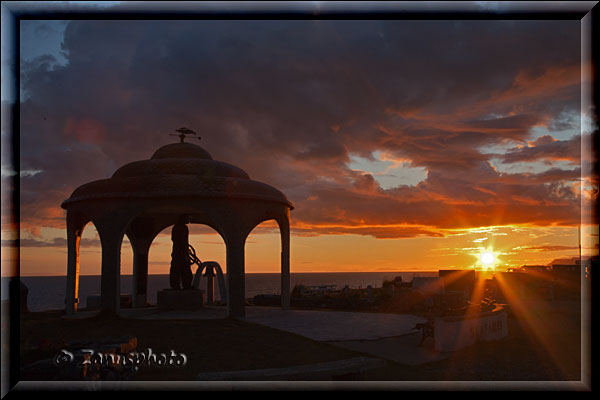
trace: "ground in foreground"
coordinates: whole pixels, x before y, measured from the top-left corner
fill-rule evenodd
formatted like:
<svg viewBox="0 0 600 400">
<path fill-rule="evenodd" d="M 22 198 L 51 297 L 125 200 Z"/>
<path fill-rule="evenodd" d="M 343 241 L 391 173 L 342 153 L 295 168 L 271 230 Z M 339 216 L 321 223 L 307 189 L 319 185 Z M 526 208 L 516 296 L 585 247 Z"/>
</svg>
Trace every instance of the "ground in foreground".
<svg viewBox="0 0 600 400">
<path fill-rule="evenodd" d="M 150 348 L 156 353 L 173 351 L 186 354 L 188 362 L 183 368 L 142 368 L 130 379 L 162 381 L 194 380 L 200 372 L 246 370 L 287 367 L 341 360 L 368 354 L 353 351 L 286 332 L 243 321 L 231 319 L 209 320 L 144 320 L 113 317 L 99 317 L 80 319 L 61 319 L 62 312 L 25 313 L 21 319 L 21 365 L 54 357 L 65 344 L 75 340 L 90 340 L 128 336 L 137 337 L 137 352 Z M 509 317 L 509 337 L 505 340 L 480 344 L 457 352 L 447 359 L 411 367 L 390 360 L 385 367 L 366 372 L 363 379 L 377 381 L 580 381 L 580 315 L 576 305 L 553 305 L 540 307 L 533 320 L 513 315 Z M 22 380 L 38 380 L 39 376 L 22 376 Z"/>
</svg>

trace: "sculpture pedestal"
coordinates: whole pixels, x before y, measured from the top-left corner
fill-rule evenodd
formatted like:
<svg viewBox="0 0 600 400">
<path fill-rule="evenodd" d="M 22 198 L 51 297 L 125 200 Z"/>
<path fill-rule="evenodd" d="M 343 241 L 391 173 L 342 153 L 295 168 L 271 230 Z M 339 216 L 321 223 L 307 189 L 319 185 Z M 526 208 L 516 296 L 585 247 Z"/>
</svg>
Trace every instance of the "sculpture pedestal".
<svg viewBox="0 0 600 400">
<path fill-rule="evenodd" d="M 196 310 L 202 308 L 204 301 L 204 291 L 196 289 L 182 290 L 165 289 L 157 292 L 157 305 L 159 309 L 166 310 Z"/>
<path fill-rule="evenodd" d="M 86 310 L 99 310 L 101 307 L 101 295 L 88 295 L 86 301 Z M 120 294 L 120 308 L 132 308 L 132 296 L 127 294 Z"/>
</svg>

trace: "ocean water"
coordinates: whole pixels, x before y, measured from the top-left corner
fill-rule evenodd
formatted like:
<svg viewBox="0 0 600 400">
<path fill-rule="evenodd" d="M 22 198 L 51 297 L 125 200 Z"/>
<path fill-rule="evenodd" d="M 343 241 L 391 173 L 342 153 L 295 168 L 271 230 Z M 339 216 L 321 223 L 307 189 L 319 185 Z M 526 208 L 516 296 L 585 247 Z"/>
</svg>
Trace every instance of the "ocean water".
<svg viewBox="0 0 600 400">
<path fill-rule="evenodd" d="M 296 284 L 312 286 L 321 285 L 334 285 L 340 289 L 347 285 L 351 288 L 381 287 L 384 280 L 391 280 L 397 276 L 402 276 L 404 281 L 410 281 L 415 276 L 437 276 L 437 271 L 420 271 L 416 272 L 375 272 L 353 273 L 290 273 L 290 286 L 291 290 Z M 40 311 L 64 309 L 65 305 L 66 276 L 33 276 L 31 277 L 21 277 L 21 281 L 28 287 L 28 306 L 30 311 Z M 246 278 L 246 297 L 251 298 L 259 294 L 280 294 L 281 277 L 279 273 L 247 273 Z M 100 293 L 100 276 L 81 276 L 79 282 L 79 290 L 80 306 L 85 308 L 88 295 L 96 295 Z M 158 291 L 169 287 L 169 275 L 148 275 L 148 303 L 155 304 Z M 122 275 L 121 280 L 121 294 L 132 294 L 132 275 Z M 2 277 L 2 300 L 6 300 L 8 296 L 8 290 L 4 290 L 8 285 L 8 278 Z M 220 298 L 218 283 L 215 278 L 215 300 Z M 206 278 L 202 277 L 200 285 L 201 290 L 206 288 Z"/>
</svg>

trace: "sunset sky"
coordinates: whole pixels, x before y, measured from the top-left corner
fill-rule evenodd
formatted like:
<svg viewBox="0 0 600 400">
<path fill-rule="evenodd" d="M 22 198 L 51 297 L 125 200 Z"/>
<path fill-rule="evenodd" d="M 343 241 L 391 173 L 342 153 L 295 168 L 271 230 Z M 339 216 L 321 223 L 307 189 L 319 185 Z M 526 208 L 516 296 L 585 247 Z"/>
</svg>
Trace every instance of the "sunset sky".
<svg viewBox="0 0 600 400">
<path fill-rule="evenodd" d="M 431 270 L 480 266 L 479 255 L 487 249 L 496 253 L 496 268 L 544 263 L 578 256 L 578 223 L 591 220 L 588 204 L 598 195 L 598 177 L 586 175 L 591 161 L 584 151 L 597 124 L 581 110 L 581 21 L 567 20 L 287 20 L 234 20 L 114 21 L 108 20 L 21 21 L 20 190 L 20 254 L 22 275 L 66 275 L 66 244 L 65 211 L 59 206 L 80 184 L 110 177 L 118 167 L 132 161 L 148 159 L 157 148 L 177 140 L 167 135 L 183 125 L 201 134 L 200 143 L 214 158 L 243 168 L 253 179 L 278 187 L 292 202 L 291 272 Z M 250 234 L 246 247 L 246 272 L 279 272 L 280 235 L 275 224 L 265 223 Z M 207 227 L 193 226 L 190 241 L 203 261 L 212 260 L 225 264 L 225 246 L 221 238 Z M 91 223 L 83 233 L 81 264 L 82 275 L 100 274 L 100 241 Z M 155 240 L 150 250 L 149 273 L 169 273 L 170 228 Z M 598 223 L 582 227 L 583 255 L 598 254 Z M 2 207 L 2 262 L 10 260 L 15 240 Z M 122 274 L 131 274 L 132 252 L 126 238 L 122 250 Z M 3 153 L 2 187 L 15 172 Z"/>
</svg>

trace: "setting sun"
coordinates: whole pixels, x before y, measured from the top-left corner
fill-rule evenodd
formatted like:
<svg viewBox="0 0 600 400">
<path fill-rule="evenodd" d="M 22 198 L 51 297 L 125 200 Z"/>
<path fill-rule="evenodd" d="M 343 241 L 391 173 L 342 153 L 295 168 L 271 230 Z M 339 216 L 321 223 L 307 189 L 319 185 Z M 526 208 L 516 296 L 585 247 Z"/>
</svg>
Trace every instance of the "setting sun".
<svg viewBox="0 0 600 400">
<path fill-rule="evenodd" d="M 494 254 L 491 252 L 486 252 L 482 254 L 480 258 L 482 263 L 487 266 L 488 266 L 494 263 L 495 259 Z"/>
<path fill-rule="evenodd" d="M 494 265 L 498 262 L 498 258 L 495 252 L 489 249 L 483 250 L 482 248 L 482 252 L 479 255 L 479 261 L 485 270 L 494 267 Z"/>
</svg>

